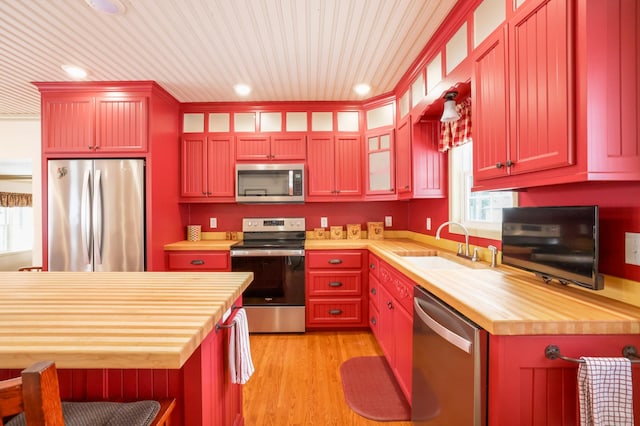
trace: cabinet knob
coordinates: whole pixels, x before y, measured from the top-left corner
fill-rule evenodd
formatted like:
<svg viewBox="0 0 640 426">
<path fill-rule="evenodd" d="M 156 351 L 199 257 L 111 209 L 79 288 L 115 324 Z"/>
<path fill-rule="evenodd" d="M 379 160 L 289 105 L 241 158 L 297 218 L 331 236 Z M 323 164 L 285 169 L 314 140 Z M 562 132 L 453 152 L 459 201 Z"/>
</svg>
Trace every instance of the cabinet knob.
<svg viewBox="0 0 640 426">
<path fill-rule="evenodd" d="M 331 287 L 340 287 L 344 284 L 341 282 L 333 281 L 335 282 L 330 282 L 327 284 Z"/>
<path fill-rule="evenodd" d="M 340 309 L 330 309 L 328 313 L 331 315 L 338 315 L 342 314 L 343 311 Z"/>
<path fill-rule="evenodd" d="M 410 188 L 409 185 L 405 185 L 404 188 L 404 189 L 408 190 Z"/>
<path fill-rule="evenodd" d="M 331 264 L 341 264 L 342 262 L 342 260 L 340 259 L 332 259 L 328 260 L 328 263 Z"/>
<path fill-rule="evenodd" d="M 504 167 L 504 164 L 502 162 L 498 162 L 497 164 L 496 162 L 496 168 L 498 168 L 499 169 Z"/>
<path fill-rule="evenodd" d="M 373 325 L 377 324 L 376 323 L 376 319 L 375 317 L 371 317 L 371 320 L 370 320 Z"/>
<path fill-rule="evenodd" d="M 371 294 L 375 295 L 377 291 L 376 288 L 371 288 Z"/>
<path fill-rule="evenodd" d="M 393 309 L 393 305 L 391 301 L 388 301 L 387 304 L 387 306 L 389 310 Z"/>
<path fill-rule="evenodd" d="M 371 270 L 375 269 L 375 264 L 371 263 L 373 264 L 370 264 L 370 269 L 373 269 Z"/>
<path fill-rule="evenodd" d="M 514 164 L 516 163 L 511 160 L 507 160 L 506 162 L 506 166 L 508 167 L 512 167 L 514 165 L 516 165 Z"/>
</svg>

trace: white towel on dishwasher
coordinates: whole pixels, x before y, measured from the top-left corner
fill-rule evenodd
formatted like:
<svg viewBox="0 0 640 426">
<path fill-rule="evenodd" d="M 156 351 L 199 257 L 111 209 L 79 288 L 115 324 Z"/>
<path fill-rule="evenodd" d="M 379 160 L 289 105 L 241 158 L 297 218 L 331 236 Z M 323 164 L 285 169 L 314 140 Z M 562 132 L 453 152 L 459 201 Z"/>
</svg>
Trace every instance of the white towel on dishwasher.
<svg viewBox="0 0 640 426">
<path fill-rule="evenodd" d="M 633 407 L 631 368 L 630 360 L 622 357 L 581 357 L 584 362 L 580 364 L 578 371 L 578 380 L 580 407 L 580 426 L 606 426 L 610 425 L 623 426 L 633 426 L 634 421 L 633 414 Z"/>
<path fill-rule="evenodd" d="M 230 328 L 229 347 L 229 367 L 231 378 L 231 382 L 237 384 L 245 384 L 254 372 L 254 367 L 251 356 L 250 348 L 248 324 L 245 308 L 239 308 L 231 321 L 232 327 Z"/>
</svg>

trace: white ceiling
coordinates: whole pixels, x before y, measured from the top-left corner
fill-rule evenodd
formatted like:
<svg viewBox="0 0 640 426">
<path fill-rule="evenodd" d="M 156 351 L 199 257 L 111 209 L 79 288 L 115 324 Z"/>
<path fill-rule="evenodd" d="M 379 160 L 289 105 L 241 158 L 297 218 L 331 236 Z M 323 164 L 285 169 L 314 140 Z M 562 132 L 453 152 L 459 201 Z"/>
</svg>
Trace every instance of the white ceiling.
<svg viewBox="0 0 640 426">
<path fill-rule="evenodd" d="M 373 87 L 368 97 L 390 92 L 409 68 L 457 0 L 121 0 L 127 10 L 125 14 L 112 16 L 97 12 L 87 6 L 85 0 L 0 0 L 0 115 L 39 114 L 39 92 L 30 81 L 70 81 L 60 67 L 63 63 L 84 66 L 90 73 L 86 80 L 155 80 L 181 102 L 250 101 L 344 101 L 361 99 L 352 90 L 356 83 L 367 82 Z M 248 97 L 239 99 L 231 87 L 238 82 L 249 83 L 254 89 Z"/>
</svg>

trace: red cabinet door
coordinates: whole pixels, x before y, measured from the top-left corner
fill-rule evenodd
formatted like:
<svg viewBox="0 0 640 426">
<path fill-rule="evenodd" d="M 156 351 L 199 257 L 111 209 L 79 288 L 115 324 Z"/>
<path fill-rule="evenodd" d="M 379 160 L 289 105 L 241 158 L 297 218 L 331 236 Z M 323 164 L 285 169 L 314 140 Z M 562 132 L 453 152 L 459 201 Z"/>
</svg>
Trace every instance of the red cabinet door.
<svg viewBox="0 0 640 426">
<path fill-rule="evenodd" d="M 399 384 L 408 401 L 411 401 L 412 378 L 413 322 L 413 311 L 408 311 L 398 305 L 394 310 L 393 314 L 394 318 L 394 332 L 396 353 L 394 371 Z"/>
<path fill-rule="evenodd" d="M 144 96 L 127 96 L 117 97 L 110 96 L 106 97 L 97 97 L 95 102 L 96 108 L 96 122 L 95 151 L 100 152 L 145 152 L 147 148 L 147 134 L 148 124 L 147 120 L 148 98 Z"/>
<path fill-rule="evenodd" d="M 398 198 L 406 198 L 404 195 L 410 196 L 412 189 L 412 180 L 411 137 L 411 117 L 407 116 L 405 120 L 398 124 L 396 131 L 396 187 Z"/>
<path fill-rule="evenodd" d="M 209 136 L 207 142 L 207 149 L 206 154 L 207 166 L 206 170 L 207 194 L 210 197 L 216 197 L 233 199 L 235 192 L 235 171 L 233 157 L 233 151 L 232 140 L 230 136 L 221 136 L 213 137 Z"/>
<path fill-rule="evenodd" d="M 509 66 L 510 132 L 510 150 L 507 160 L 512 162 L 509 173 L 517 174 L 566 166 L 574 163 L 574 99 L 572 59 L 573 31 L 572 19 L 574 2 L 563 0 L 527 1 L 508 23 Z"/>
<path fill-rule="evenodd" d="M 181 144 L 181 196 L 186 197 L 206 197 L 208 190 L 206 168 L 207 170 L 206 137 L 203 135 L 190 134 L 183 137 Z"/>
<path fill-rule="evenodd" d="M 362 194 L 362 153 L 361 140 L 360 136 L 337 136 L 335 142 L 335 189 L 338 196 L 356 196 Z"/>
<path fill-rule="evenodd" d="M 92 152 L 94 147 L 95 129 L 94 98 L 91 96 L 65 95 L 44 95 L 42 101 L 43 149 L 45 153 L 57 153 Z"/>
<path fill-rule="evenodd" d="M 506 162 L 509 158 L 508 149 L 508 108 L 505 34 L 506 28 L 497 31 L 480 46 L 476 49 L 473 59 L 473 73 L 472 86 L 474 114 L 473 157 L 474 169 L 473 178 L 477 180 L 506 176 L 509 168 Z"/>
<path fill-rule="evenodd" d="M 238 136 L 236 139 L 236 160 L 243 161 L 262 161 L 262 162 L 271 160 L 270 145 L 270 141 L 269 137 L 261 136 Z"/>
<path fill-rule="evenodd" d="M 429 122 L 421 123 L 414 125 L 412 131 L 413 187 L 413 198 L 442 198 L 447 196 L 447 167 L 446 156 L 442 153 L 438 151 L 438 137 L 440 126 L 440 122 L 430 121 Z"/>
<path fill-rule="evenodd" d="M 311 136 L 308 141 L 307 146 L 307 160 L 308 174 L 307 178 L 308 188 L 308 197 L 330 197 L 334 195 L 335 191 L 335 179 L 334 142 L 332 134 L 323 136 Z"/>
<path fill-rule="evenodd" d="M 288 136 L 284 135 L 282 136 L 272 136 L 270 148 L 271 160 L 276 161 L 305 161 L 306 157 L 306 136 Z"/>
</svg>

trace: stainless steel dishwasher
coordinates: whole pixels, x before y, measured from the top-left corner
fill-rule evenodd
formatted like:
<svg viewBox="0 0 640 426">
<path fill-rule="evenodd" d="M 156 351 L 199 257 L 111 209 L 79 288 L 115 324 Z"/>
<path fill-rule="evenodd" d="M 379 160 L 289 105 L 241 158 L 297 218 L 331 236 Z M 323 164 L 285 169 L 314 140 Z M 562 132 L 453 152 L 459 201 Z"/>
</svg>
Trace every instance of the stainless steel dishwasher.
<svg viewBox="0 0 640 426">
<path fill-rule="evenodd" d="M 417 285 L 414 292 L 413 365 L 412 406 L 412 420 L 415 425 L 458 425 L 487 425 L 487 369 L 488 333 L 458 312 Z"/>
</svg>

